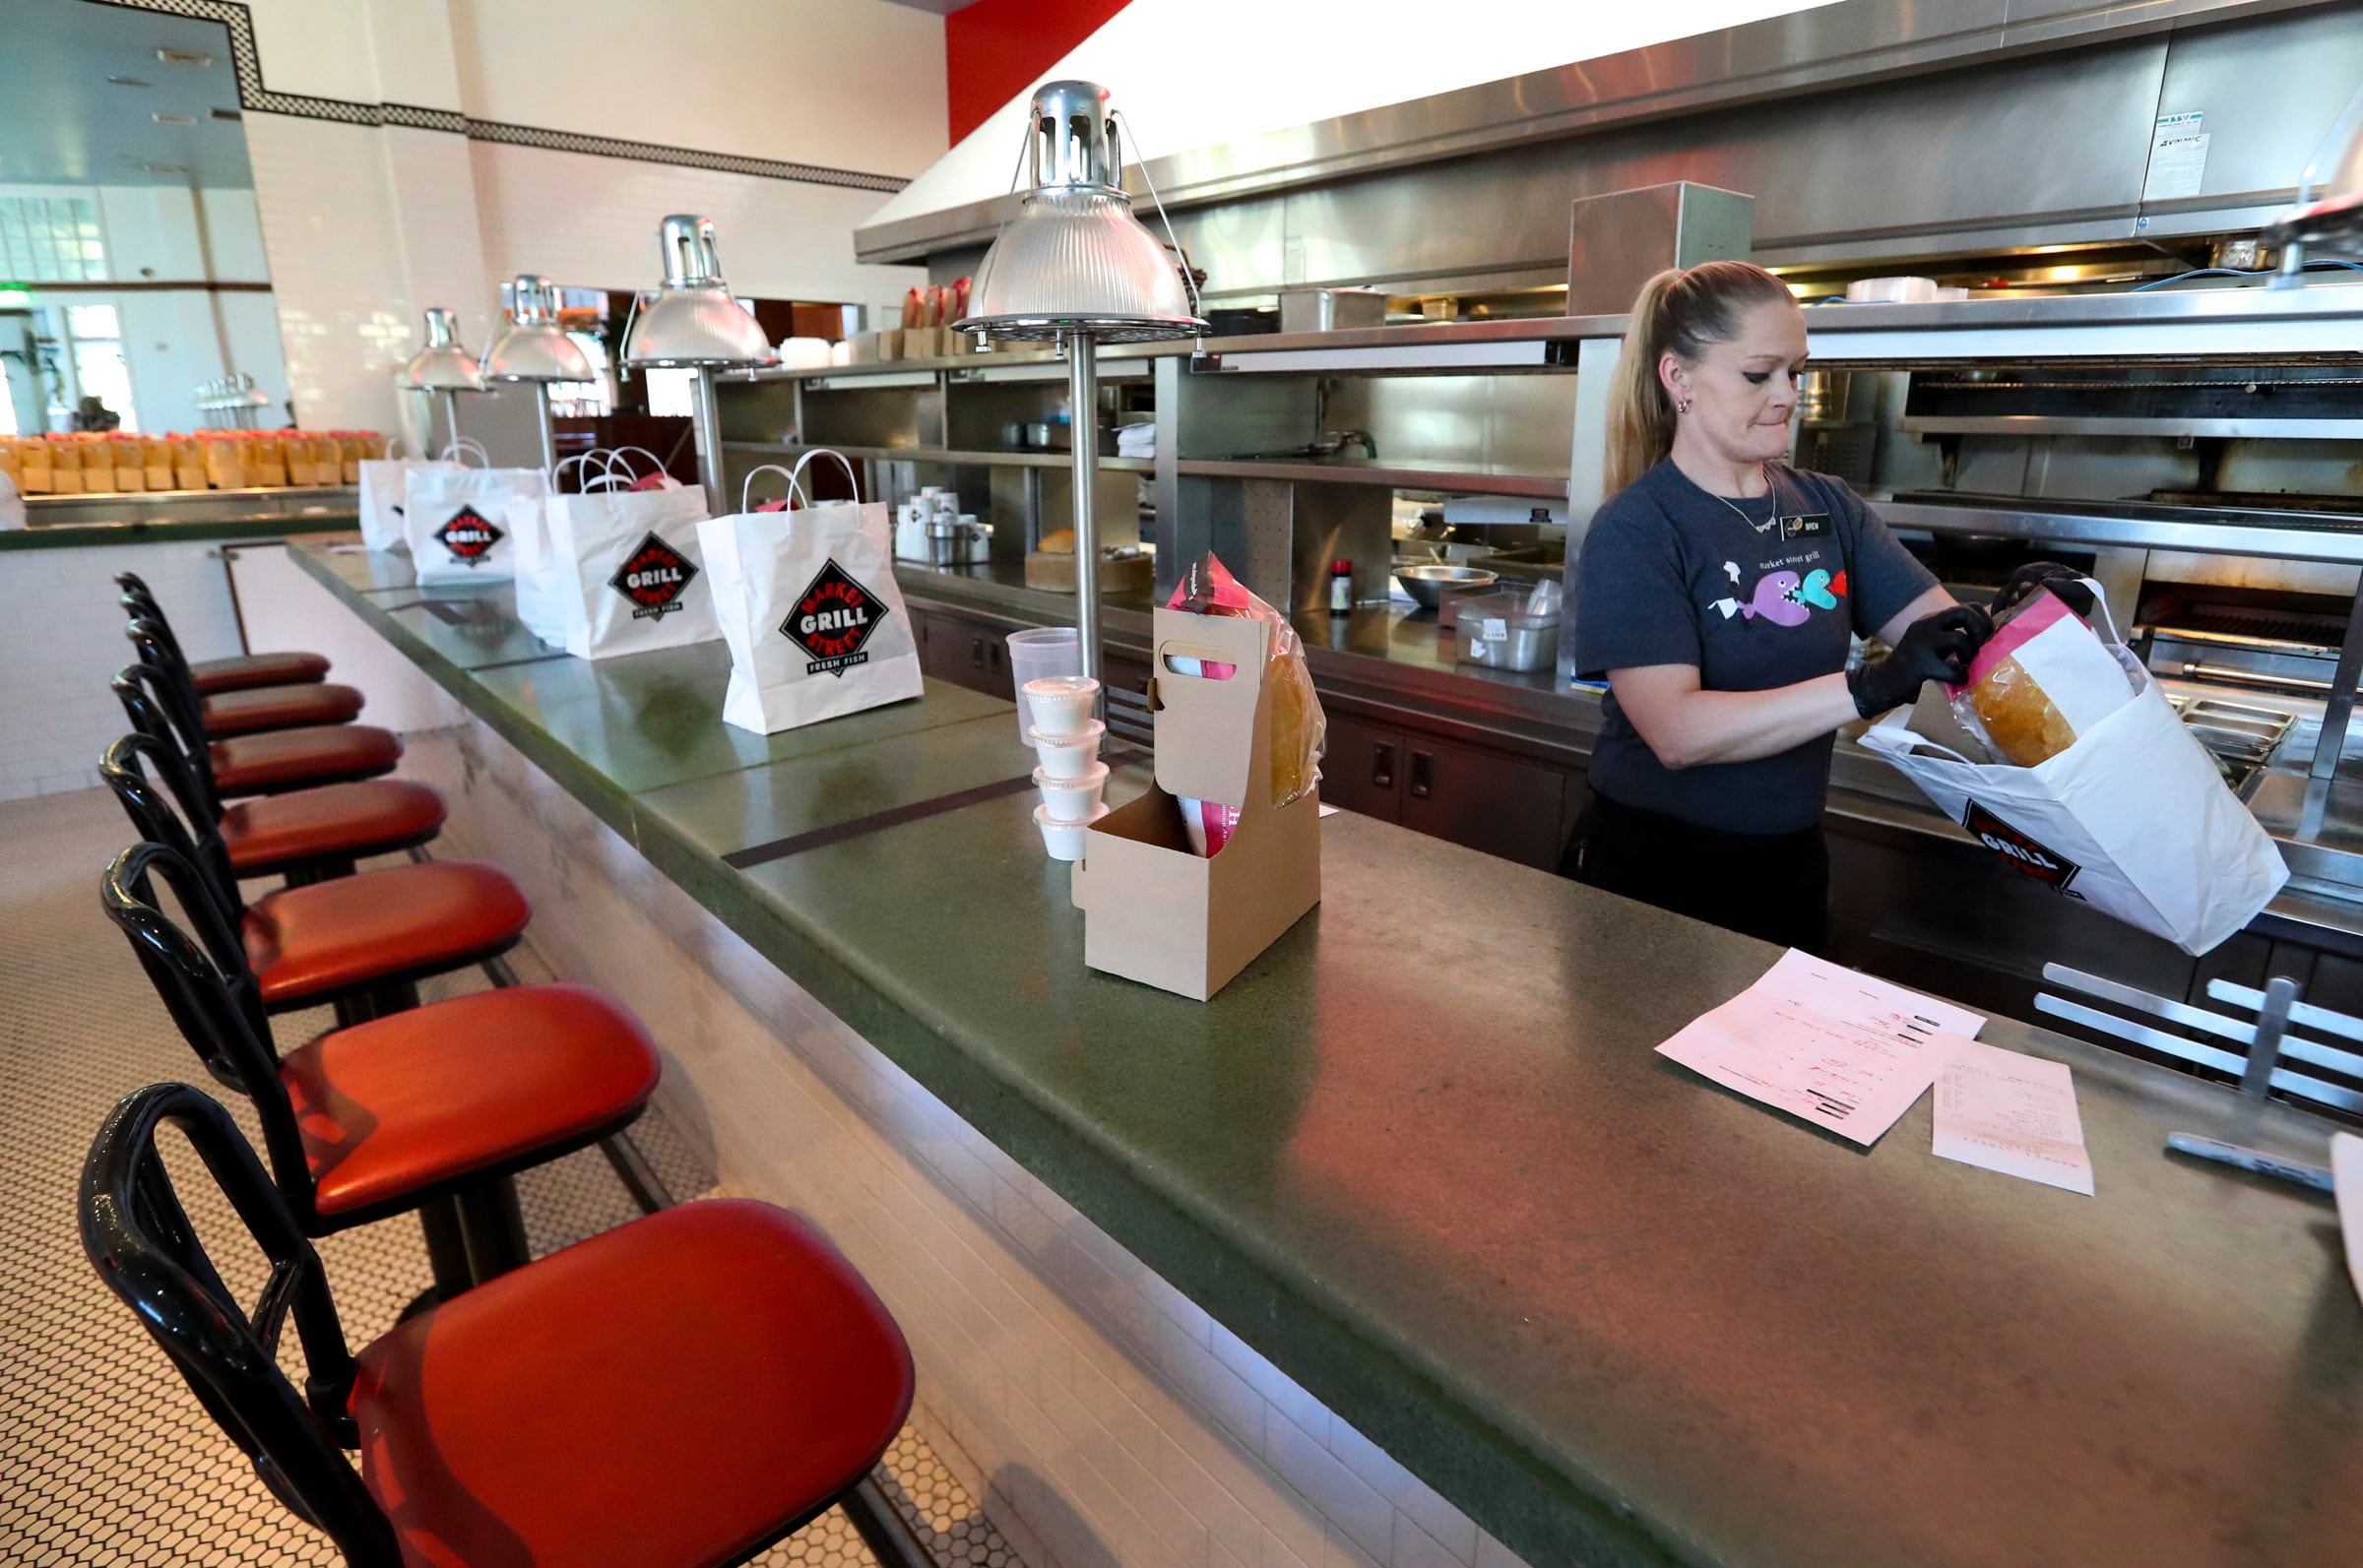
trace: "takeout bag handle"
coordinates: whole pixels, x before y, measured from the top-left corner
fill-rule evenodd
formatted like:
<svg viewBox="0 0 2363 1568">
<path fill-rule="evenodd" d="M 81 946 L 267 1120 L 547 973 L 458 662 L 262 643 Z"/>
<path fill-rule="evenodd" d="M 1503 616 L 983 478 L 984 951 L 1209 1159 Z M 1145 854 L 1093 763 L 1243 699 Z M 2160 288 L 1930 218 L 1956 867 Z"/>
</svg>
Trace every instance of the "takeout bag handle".
<svg viewBox="0 0 2363 1568">
<path fill-rule="evenodd" d="M 780 473 L 787 481 L 791 500 L 804 494 L 795 472 L 777 464 L 766 464 L 749 470 L 742 481 L 740 513 L 752 511 L 749 503 L 752 479 L 758 474 L 767 471 Z"/>
<path fill-rule="evenodd" d="M 817 448 L 803 454 L 798 461 L 791 476 L 793 482 L 800 479 L 803 469 L 815 459 L 824 456 L 835 460 L 846 474 L 858 503 L 860 494 L 860 480 L 850 463 L 843 454 L 833 449 Z M 798 484 L 797 493 L 803 497 L 804 505 L 808 507 L 814 504 L 807 489 Z"/>
</svg>

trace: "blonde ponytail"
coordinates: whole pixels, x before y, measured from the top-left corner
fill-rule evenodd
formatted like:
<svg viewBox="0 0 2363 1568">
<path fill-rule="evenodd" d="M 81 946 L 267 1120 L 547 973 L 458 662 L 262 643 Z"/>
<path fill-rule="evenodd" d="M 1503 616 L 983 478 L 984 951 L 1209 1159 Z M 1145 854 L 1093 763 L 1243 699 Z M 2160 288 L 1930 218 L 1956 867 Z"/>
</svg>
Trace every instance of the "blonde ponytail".
<svg viewBox="0 0 2363 1568">
<path fill-rule="evenodd" d="M 1667 269 L 1649 278 L 1637 294 L 1610 395 L 1603 499 L 1615 495 L 1670 454 L 1678 416 L 1658 372 L 1666 353 L 1693 362 L 1706 347 L 1737 336 L 1741 315 L 1749 308 L 1775 300 L 1794 306 L 1794 298 L 1778 278 L 1749 262 L 1709 261 L 1688 270 Z"/>
<path fill-rule="evenodd" d="M 1684 278 L 1683 270 L 1669 267 L 1645 282 L 1635 298 L 1610 397 L 1604 497 L 1616 495 L 1669 454 L 1676 415 L 1657 369 L 1667 349 L 1665 297 Z"/>
</svg>

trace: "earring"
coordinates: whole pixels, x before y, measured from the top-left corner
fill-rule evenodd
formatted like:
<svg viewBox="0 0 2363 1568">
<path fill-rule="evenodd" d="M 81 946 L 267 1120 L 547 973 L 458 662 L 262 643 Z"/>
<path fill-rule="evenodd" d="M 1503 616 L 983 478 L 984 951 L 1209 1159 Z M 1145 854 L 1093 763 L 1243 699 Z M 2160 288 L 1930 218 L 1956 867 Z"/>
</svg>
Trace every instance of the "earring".
<svg viewBox="0 0 2363 1568">
<path fill-rule="evenodd" d="M 1678 414 L 1686 414 L 1690 411 L 1692 405 L 1690 400 L 1684 399 L 1676 402 L 1675 406 Z"/>
</svg>

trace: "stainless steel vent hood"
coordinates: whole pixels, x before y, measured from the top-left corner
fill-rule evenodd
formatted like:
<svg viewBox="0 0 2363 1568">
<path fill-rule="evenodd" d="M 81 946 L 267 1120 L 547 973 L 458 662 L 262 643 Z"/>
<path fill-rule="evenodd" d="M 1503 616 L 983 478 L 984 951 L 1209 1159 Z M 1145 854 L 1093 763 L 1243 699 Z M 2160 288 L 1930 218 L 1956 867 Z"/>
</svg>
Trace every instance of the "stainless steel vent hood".
<svg viewBox="0 0 2363 1568">
<path fill-rule="evenodd" d="M 1580 198 L 1682 178 L 1756 196 L 1756 259 L 1772 266 L 1959 255 L 2259 228 L 2292 201 L 2299 169 L 2363 74 L 2363 5 L 2267 0 L 1847 0 L 1791 16 L 1157 160 L 1151 169 L 1215 303 L 1302 284 L 1381 283 L 1405 292 L 1564 282 L 1568 204 Z M 954 268 L 990 234 L 997 205 L 987 201 L 858 231 L 857 252 L 867 262 L 941 257 Z M 2157 117 L 2198 111 L 2210 141 L 2198 191 L 2144 190 Z"/>
</svg>

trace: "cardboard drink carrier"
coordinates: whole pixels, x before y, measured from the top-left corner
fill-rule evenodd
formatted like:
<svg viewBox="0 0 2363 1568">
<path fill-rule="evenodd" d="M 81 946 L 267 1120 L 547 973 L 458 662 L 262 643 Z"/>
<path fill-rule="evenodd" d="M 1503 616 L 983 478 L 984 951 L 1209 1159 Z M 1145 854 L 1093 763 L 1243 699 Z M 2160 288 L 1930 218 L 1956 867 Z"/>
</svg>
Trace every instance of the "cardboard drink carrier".
<svg viewBox="0 0 2363 1568">
<path fill-rule="evenodd" d="M 1313 786 L 1282 807 L 1272 804 L 1275 707 L 1270 676 L 1273 626 L 1258 617 L 1193 613 L 1162 607 L 1153 610 L 1154 659 L 1150 695 L 1155 730 L 1155 785 L 1144 795 L 1100 817 L 1087 831 L 1085 857 L 1072 868 L 1072 902 L 1085 915 L 1085 962 L 1089 967 L 1201 1001 L 1209 999 L 1320 901 L 1319 790 Z M 1239 820 L 1219 851 L 1208 857 L 1193 853 L 1183 828 L 1180 796 L 1240 808 Z M 1229 679 L 1186 674 L 1173 667 L 1176 659 L 1225 663 L 1235 668 Z"/>
</svg>

